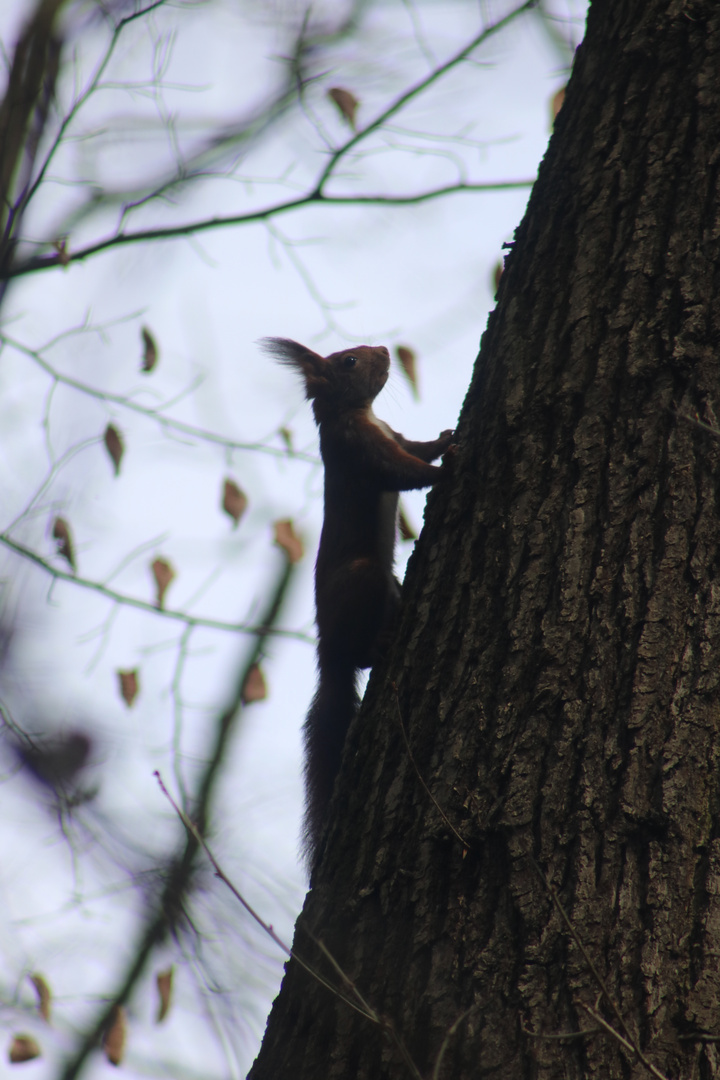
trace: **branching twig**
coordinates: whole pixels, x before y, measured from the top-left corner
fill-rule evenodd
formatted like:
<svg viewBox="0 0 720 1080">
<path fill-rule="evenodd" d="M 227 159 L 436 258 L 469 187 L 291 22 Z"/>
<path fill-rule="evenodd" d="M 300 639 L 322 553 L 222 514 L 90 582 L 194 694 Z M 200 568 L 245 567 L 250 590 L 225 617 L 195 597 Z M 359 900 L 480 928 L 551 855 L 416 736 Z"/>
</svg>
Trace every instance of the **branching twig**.
<svg viewBox="0 0 720 1080">
<path fill-rule="evenodd" d="M 79 453 L 100 442 L 100 435 L 87 438 L 69 447 L 60 459 L 51 461 L 51 466 L 47 474 L 24 507 L 15 517 L 12 521 L 6 524 L 6 533 L 10 532 L 22 522 L 27 520 L 31 516 L 35 516 L 41 511 L 36 505 L 49 488 L 61 470 L 75 458 Z"/>
<path fill-rule="evenodd" d="M 220 175 L 230 178 L 242 154 L 247 152 L 250 145 L 268 132 L 273 123 L 282 117 L 297 99 L 297 78 L 292 69 L 288 77 L 271 98 L 250 114 L 207 133 L 207 123 L 200 122 L 199 126 L 204 136 L 200 145 L 180 161 L 172 175 L 164 175 L 148 180 L 131 194 L 127 189 L 112 191 L 94 184 L 87 199 L 66 216 L 54 230 L 53 236 L 64 237 L 93 213 L 111 206 L 121 206 L 121 225 L 129 213 L 155 199 L 169 201 L 169 196 L 181 188 L 187 189 L 191 183 Z M 313 56 L 320 45 L 341 39 L 355 27 L 354 10 L 363 0 L 355 0 L 354 4 L 345 9 L 341 21 L 335 28 L 323 27 L 318 33 L 307 35 L 304 29 L 298 36 L 293 51 L 292 64 L 300 67 L 306 54 Z M 232 154 L 229 170 L 220 163 Z M 320 75 L 303 78 L 305 86 Z M 122 89 L 128 89 L 128 83 L 120 83 Z M 106 80 L 102 87 L 112 85 Z M 72 137 L 66 132 L 66 141 Z"/>
<path fill-rule="evenodd" d="M 398 97 L 372 121 L 350 138 L 332 154 L 319 179 L 316 189 L 316 195 L 321 196 L 325 185 L 332 175 L 336 166 L 350 151 L 370 134 L 378 129 L 389 119 L 397 113 L 409 102 L 417 97 L 447 73 L 467 59 L 473 51 L 512 22 L 520 15 L 534 7 L 537 0 L 524 0 L 526 1 L 493 24 L 480 31 L 474 38 L 448 60 L 437 67 L 425 77 Z M 465 185 L 457 185 L 461 190 Z"/>
<path fill-rule="evenodd" d="M 119 232 L 112 236 L 74 251 L 31 257 L 4 272 L 4 277 L 10 279 L 62 265 L 82 261 L 101 252 L 130 244 L 172 239 L 221 228 L 264 221 L 276 216 L 311 205 L 338 206 L 354 206 L 373 205 L 406 206 L 415 205 L 453 194 L 484 191 L 499 191 L 518 190 L 532 187 L 534 179 L 477 183 L 464 182 L 446 185 L 423 192 L 406 195 L 352 195 L 344 196 L 319 194 L 317 188 L 297 198 L 286 200 L 258 210 L 232 215 L 225 215 L 183 224 L 139 230 L 132 232 Z"/>
<path fill-rule="evenodd" d="M 473 850 L 471 845 L 465 840 L 452 823 L 430 790 L 423 777 L 415 761 L 405 729 L 402 718 L 400 706 L 397 686 L 392 683 L 392 688 L 394 692 L 396 701 L 398 721 L 408 755 L 410 761 L 414 769 L 419 781 L 427 795 L 438 811 L 446 825 L 467 851 Z"/>
<path fill-rule="evenodd" d="M 620 1032 L 600 1016 L 597 1010 L 581 1003 L 582 1008 L 586 1010 L 592 1018 L 628 1050 L 632 1052 L 640 1063 L 658 1080 L 668 1080 L 649 1060 L 638 1045 L 608 988 L 606 983 L 579 936 L 558 896 L 556 891 L 536 861 L 530 858 L 565 925 L 569 935 L 580 951 L 600 991 L 600 996 L 604 997 L 620 1028 Z"/>
<path fill-rule="evenodd" d="M 204 851 L 212 865 L 216 875 L 228 888 L 252 918 L 263 930 L 288 956 L 293 958 L 309 975 L 356 1012 L 379 1027 L 391 1040 L 398 1049 L 414 1080 L 422 1080 L 422 1076 L 391 1022 L 382 1016 L 369 1004 L 353 981 L 342 969 L 325 945 L 312 934 L 308 934 L 328 961 L 346 989 L 346 994 L 330 982 L 278 936 L 273 927 L 261 917 L 227 876 L 213 854 L 200 830 L 175 801 L 165 786 L 160 773 L 156 770 L 155 775 L 161 789 L 189 833 Z M 448 1034 L 452 1034 L 466 1014 L 465 1012 L 453 1026 Z"/>
<path fill-rule="evenodd" d="M 301 957 L 277 935 L 272 925 L 264 921 L 224 872 L 196 825 L 178 805 L 170 794 L 157 769 L 154 774 L 163 793 L 171 804 L 187 831 L 206 854 L 215 872 L 216 877 L 223 882 L 253 919 L 283 952 L 294 960 L 318 982 L 356 1011 L 360 1011 L 366 1018 L 375 1021 L 375 1016 L 370 1012 L 358 1009 L 357 1004 L 349 1000 L 331 983 Z"/>
<path fill-rule="evenodd" d="M 241 214 L 215 217 L 185 224 L 125 232 L 121 230 L 114 235 L 73 252 L 66 246 L 52 254 L 31 257 L 3 270 L 4 280 L 57 266 L 81 261 L 100 252 L 128 244 L 188 236 L 213 229 L 268 220 L 273 217 L 311 204 L 344 205 L 413 205 L 451 194 L 469 191 L 498 191 L 532 186 L 532 180 L 479 183 L 458 182 L 426 191 L 399 196 L 383 195 L 360 195 L 354 196 L 328 195 L 325 190 L 338 165 L 363 141 L 447 73 L 467 59 L 473 51 L 523 13 L 535 5 L 536 0 L 526 1 L 495 23 L 483 29 L 460 50 L 417 83 L 401 94 L 371 122 L 334 150 L 311 189 L 303 196 L 278 202 L 270 206 Z M 113 52 L 118 37 L 129 17 L 117 25 L 105 54 L 87 88 L 76 101 L 61 125 L 57 136 L 28 198 L 34 193 L 68 126 L 86 100 L 96 88 Z"/>
<path fill-rule="evenodd" d="M 391 1021 L 377 1013 L 361 994 L 355 983 L 342 969 L 323 942 L 312 936 L 315 942 L 347 988 L 356 998 L 370 1019 L 381 1028 L 398 1050 L 405 1064 L 414 1080 L 423 1080 L 422 1075 Z"/>
<path fill-rule="evenodd" d="M 139 609 L 157 616 L 184 623 L 188 627 L 202 627 L 229 632 L 257 635 L 261 633 L 305 642 L 314 645 L 314 637 L 301 631 L 286 630 L 267 626 L 263 623 L 233 623 L 208 617 L 188 615 L 185 611 L 158 607 L 154 604 L 112 589 L 100 582 L 87 579 L 53 566 L 40 555 L 4 534 L 0 533 L 0 543 L 17 554 L 41 568 L 57 580 L 69 582 L 75 585 L 95 592 L 118 604 Z"/>
<path fill-rule="evenodd" d="M 325 320 L 325 329 L 323 333 L 330 332 L 335 332 L 344 337 L 349 336 L 334 317 L 331 311 L 349 307 L 353 305 L 346 303 L 329 302 L 321 293 L 305 263 L 300 258 L 296 250 L 296 246 L 287 236 L 283 235 L 271 220 L 266 226 L 268 232 L 274 241 L 281 245 L 287 257 L 310 296 L 322 313 Z"/>
<path fill-rule="evenodd" d="M 127 970 L 111 999 L 105 1004 L 63 1070 L 62 1080 L 75 1080 L 90 1053 L 97 1045 L 107 1027 L 115 1008 L 127 1001 L 143 973 L 153 951 L 164 939 L 170 927 L 177 922 L 188 899 L 194 874 L 199 843 L 194 830 L 189 833 L 170 864 L 162 892 L 148 918 Z M 286 559 L 267 608 L 256 632 L 256 640 L 245 662 L 230 703 L 217 720 L 213 745 L 210 750 L 206 767 L 199 781 L 194 800 L 194 812 L 197 833 L 204 835 L 217 779 L 223 762 L 230 737 L 234 733 L 241 710 L 244 688 L 250 671 L 262 659 L 268 638 L 279 613 L 293 575 L 293 563 Z"/>
<path fill-rule="evenodd" d="M 239 450 L 257 452 L 284 459 L 294 459 L 316 464 L 319 460 L 318 456 L 304 451 L 269 446 L 262 442 L 241 442 L 164 415 L 160 409 L 167 408 L 168 402 L 156 408 L 142 405 L 126 395 L 119 395 L 93 387 L 59 371 L 42 356 L 42 351 L 31 348 L 4 334 L 0 334 L 0 342 L 14 349 L 33 360 L 55 383 L 59 383 L 95 399 L 116 405 L 152 420 L 163 428 L 197 440 L 221 446 L 227 450 Z"/>
<path fill-rule="evenodd" d="M 668 1080 L 668 1078 L 662 1073 L 649 1061 L 639 1049 L 634 1041 L 630 1040 L 622 1035 L 607 1021 L 602 1016 L 596 1009 L 585 1004 L 581 1003 L 583 1009 L 594 1019 L 596 1023 L 627 1050 L 636 1056 L 646 1069 L 658 1080 Z"/>
<path fill-rule="evenodd" d="M 130 24 L 142 18 L 165 4 L 167 0 L 154 0 L 150 4 L 120 19 L 113 31 L 109 44 L 90 81 L 83 92 L 75 101 L 61 123 L 35 179 L 25 196 L 23 201 L 24 207 L 28 204 L 40 186 L 70 124 L 97 87 L 109 63 L 122 32 Z"/>
</svg>

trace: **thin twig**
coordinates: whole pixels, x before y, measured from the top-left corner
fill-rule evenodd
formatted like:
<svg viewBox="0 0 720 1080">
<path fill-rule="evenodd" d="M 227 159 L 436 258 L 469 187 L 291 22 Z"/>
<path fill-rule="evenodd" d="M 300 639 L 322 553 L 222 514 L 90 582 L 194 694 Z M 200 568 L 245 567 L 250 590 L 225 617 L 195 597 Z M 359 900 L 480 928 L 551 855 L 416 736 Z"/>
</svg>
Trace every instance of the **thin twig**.
<svg viewBox="0 0 720 1080">
<path fill-rule="evenodd" d="M 668 1080 L 668 1078 L 653 1065 L 638 1048 L 634 1041 L 627 1039 L 622 1035 L 607 1021 L 602 1016 L 597 1010 L 581 1002 L 581 1006 L 595 1021 L 601 1027 L 627 1050 L 637 1056 L 638 1059 L 649 1072 L 658 1080 Z"/>
<path fill-rule="evenodd" d="M 308 935 L 328 961 L 346 989 L 346 994 L 327 979 L 281 939 L 272 926 L 262 918 L 227 876 L 209 847 L 203 835 L 194 823 L 175 801 L 162 780 L 160 773 L 156 770 L 154 774 L 163 793 L 172 806 L 188 832 L 203 850 L 212 864 L 216 877 L 224 883 L 252 918 L 284 953 L 295 960 L 309 975 L 356 1012 L 380 1028 L 388 1036 L 398 1049 L 414 1080 L 423 1080 L 422 1076 L 391 1022 L 379 1014 L 363 996 L 354 982 L 344 971 L 322 941 L 307 931 Z M 453 1025 L 453 1031 L 466 1014 Z"/>
<path fill-rule="evenodd" d="M 173 737 L 172 741 L 173 767 L 176 781 L 183 807 L 188 808 L 188 796 L 181 764 L 181 743 L 183 720 L 182 681 L 185 664 L 188 656 L 190 638 L 193 632 L 193 627 L 186 627 L 183 631 L 179 642 L 177 655 L 171 683 L 171 694 L 173 705 Z"/>
<path fill-rule="evenodd" d="M 314 637 L 301 631 L 287 630 L 268 626 L 263 623 L 233 623 L 207 617 L 190 615 L 181 610 L 161 608 L 154 604 L 112 589 L 100 582 L 81 577 L 73 573 L 55 567 L 40 555 L 0 532 L 0 543 L 25 559 L 41 568 L 56 580 L 64 581 L 95 592 L 120 605 L 135 608 L 154 615 L 182 623 L 189 627 L 201 627 L 235 633 L 240 633 L 253 635 L 262 634 L 302 641 L 309 644 L 315 644 Z"/>
<path fill-rule="evenodd" d="M 696 417 L 689 416 L 689 414 L 670 409 L 678 419 L 686 420 L 684 421 L 703 430 L 710 434 L 716 438 L 720 438 L 720 430 L 703 421 Z"/>
<path fill-rule="evenodd" d="M 591 1037 L 599 1032 L 599 1028 L 593 1028 L 583 1029 L 573 1032 L 537 1033 L 528 1029 L 524 1024 L 520 1023 L 520 1029 L 527 1037 L 541 1041 L 570 1041 L 587 1037 Z"/>
<path fill-rule="evenodd" d="M 0 341 L 33 360 L 54 381 L 95 399 L 116 405 L 152 420 L 163 428 L 202 441 L 221 446 L 226 449 L 259 452 L 279 458 L 299 460 L 314 464 L 319 462 L 318 456 L 307 452 L 269 446 L 261 442 L 241 442 L 164 415 L 162 410 L 171 403 L 167 402 L 156 408 L 141 405 L 126 395 L 120 395 L 99 389 L 60 372 L 43 357 L 40 350 L 35 350 L 4 334 L 0 334 Z"/>
<path fill-rule="evenodd" d="M 322 941 L 310 935 L 348 989 L 357 999 L 373 1020 L 387 1035 L 396 1047 L 412 1076 L 417 1080 L 423 1080 L 422 1075 L 391 1021 L 377 1013 L 369 1004 L 360 992 L 353 980 L 345 973 Z"/>
<path fill-rule="evenodd" d="M 531 861 L 550 895 L 565 925 L 570 936 L 580 951 L 601 993 L 621 1028 L 622 1034 L 600 1016 L 597 1012 L 586 1005 L 582 1004 L 584 1009 L 625 1047 L 630 1050 L 648 1071 L 660 1080 L 667 1080 L 647 1058 L 638 1045 L 608 988 L 606 983 L 589 954 L 573 925 L 554 888 L 536 861 L 531 856 Z"/>
<path fill-rule="evenodd" d="M 180 918 L 191 891 L 196 865 L 196 857 L 200 846 L 196 835 L 205 833 L 215 787 L 226 753 L 227 745 L 237 726 L 238 717 L 242 714 L 243 691 L 250 671 L 263 657 L 268 637 L 279 614 L 293 575 L 294 564 L 286 558 L 256 635 L 256 641 L 247 656 L 230 702 L 216 722 L 214 742 L 208 754 L 207 764 L 200 778 L 194 797 L 196 825 L 187 835 L 170 863 L 163 889 L 151 911 L 132 956 L 129 966 L 112 996 L 106 1000 L 95 1019 L 63 1069 L 62 1080 L 75 1080 L 89 1055 L 97 1045 L 107 1027 L 115 1008 L 127 1001 L 142 975 L 155 948 L 163 942 L 169 930 Z"/>
<path fill-rule="evenodd" d="M 167 0 L 154 0 L 150 4 L 122 18 L 116 25 L 105 53 L 98 65 L 84 92 L 77 98 L 61 123 L 35 179 L 24 198 L 23 205 L 27 206 L 45 177 L 48 168 L 61 143 L 66 130 L 81 108 L 96 89 L 101 78 L 109 63 L 119 39 L 125 27 L 164 5 Z"/>
<path fill-rule="evenodd" d="M 216 875 L 230 890 L 253 919 L 287 956 L 293 956 L 292 950 L 277 934 L 271 924 L 265 922 L 226 875 L 210 849 L 203 835 L 194 823 L 178 804 L 168 790 L 163 780 L 159 770 L 154 770 L 154 775 L 162 792 L 171 805 L 187 831 L 204 851 L 212 865 Z"/>
<path fill-rule="evenodd" d="M 464 1011 L 448 1029 L 439 1050 L 432 1076 L 432 1080 L 439 1080 L 440 1070 L 443 1059 L 452 1038 L 456 1033 L 461 1023 L 468 1017 L 476 1006 L 472 1006 Z"/>
<path fill-rule="evenodd" d="M 359 1009 L 356 1003 L 350 1000 L 300 956 L 278 936 L 271 924 L 265 922 L 228 877 L 216 859 L 203 836 L 194 823 L 175 801 L 166 787 L 158 770 L 154 774 L 163 793 L 171 804 L 186 829 L 206 854 L 215 872 L 216 877 L 223 882 L 252 918 L 284 953 L 295 960 L 301 967 L 317 981 L 345 1003 L 373 1022 L 378 1022 L 373 1012 Z"/>
<path fill-rule="evenodd" d="M 371 122 L 346 141 L 331 157 L 321 175 L 316 188 L 317 196 L 321 195 L 338 162 L 371 133 L 378 129 L 409 102 L 417 97 L 444 75 L 467 59 L 474 50 L 521 15 L 535 6 L 536 0 L 525 0 L 525 2 L 492 25 L 482 30 L 469 42 L 448 60 L 436 68 L 425 77 L 398 97 Z"/>
<path fill-rule="evenodd" d="M 64 218 L 53 231 L 54 237 L 66 237 L 92 214 L 109 206 L 121 206 L 120 224 L 132 210 L 156 199 L 169 200 L 169 196 L 180 188 L 187 189 L 191 183 L 220 175 L 221 161 L 232 153 L 231 165 L 221 172 L 226 179 L 236 179 L 233 174 L 242 152 L 246 152 L 250 144 L 268 132 L 272 124 L 281 118 L 295 102 L 297 97 L 296 78 L 291 70 L 285 82 L 275 91 L 270 99 L 248 115 L 206 133 L 206 124 L 197 124 L 204 136 L 199 146 L 188 157 L 184 157 L 171 175 L 164 175 L 143 184 L 131 198 L 127 190 L 110 191 L 94 183 L 88 198 Z M 354 26 L 353 7 L 363 0 L 355 0 L 335 29 L 323 28 L 319 33 L 306 37 L 302 31 L 294 47 L 294 55 L 300 64 L 305 53 L 312 56 L 320 44 L 342 39 Z M 320 79 L 320 75 L 305 78 L 305 84 Z M 118 83 L 125 90 L 138 84 Z M 111 84 L 106 80 L 102 84 L 103 89 Z M 247 184 L 247 178 L 240 178 L 240 183 Z M 72 137 L 66 133 L 66 141 Z"/>
<path fill-rule="evenodd" d="M 532 187 L 534 178 L 510 181 L 449 184 L 423 192 L 406 195 L 367 195 L 347 196 L 318 194 L 317 188 L 300 197 L 279 202 L 259 210 L 233 215 L 225 215 L 183 224 L 119 233 L 80 249 L 30 258 L 4 271 L 0 280 L 9 279 L 71 263 L 79 262 L 107 250 L 130 244 L 172 239 L 221 228 L 258 222 L 311 205 L 338 206 L 386 205 L 391 206 L 412 206 L 449 195 L 462 193 L 516 190 Z"/>
<path fill-rule="evenodd" d="M 423 777 L 415 761 L 405 729 L 402 718 L 400 706 L 397 686 L 392 684 L 396 702 L 398 720 L 408 755 L 410 761 L 414 769 L 419 781 L 429 798 L 436 808 L 444 821 L 453 834 L 460 842 L 466 850 L 471 851 L 472 847 L 463 837 L 454 826 L 430 790 Z"/>
</svg>

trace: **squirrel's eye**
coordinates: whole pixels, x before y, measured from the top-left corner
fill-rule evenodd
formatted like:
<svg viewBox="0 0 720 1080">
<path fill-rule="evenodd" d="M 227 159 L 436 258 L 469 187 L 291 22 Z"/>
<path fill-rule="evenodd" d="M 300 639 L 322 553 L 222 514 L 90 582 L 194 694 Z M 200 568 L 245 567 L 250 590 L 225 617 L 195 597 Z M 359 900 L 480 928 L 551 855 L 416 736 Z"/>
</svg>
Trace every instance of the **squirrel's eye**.
<svg viewBox="0 0 720 1080">
<path fill-rule="evenodd" d="M 343 362 L 346 368 L 350 368 L 354 367 L 357 363 L 357 358 L 351 355 L 345 357 Z"/>
</svg>

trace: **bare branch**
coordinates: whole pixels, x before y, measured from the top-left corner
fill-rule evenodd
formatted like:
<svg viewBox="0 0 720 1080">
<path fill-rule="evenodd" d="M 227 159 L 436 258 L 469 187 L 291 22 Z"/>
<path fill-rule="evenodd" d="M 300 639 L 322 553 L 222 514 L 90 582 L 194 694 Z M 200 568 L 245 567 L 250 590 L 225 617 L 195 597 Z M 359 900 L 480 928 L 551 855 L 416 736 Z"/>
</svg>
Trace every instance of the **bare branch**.
<svg viewBox="0 0 720 1080">
<path fill-rule="evenodd" d="M 569 916 L 561 902 L 554 887 L 535 860 L 531 858 L 532 863 L 546 888 L 571 938 L 580 951 L 600 991 L 598 1003 L 603 997 L 617 1021 L 620 1031 L 601 1016 L 596 1007 L 592 1008 L 582 1003 L 581 1007 L 609 1034 L 638 1059 L 646 1070 L 659 1080 L 668 1080 L 646 1057 L 629 1028 L 605 981 L 577 932 Z"/>
<path fill-rule="evenodd" d="M 316 455 L 286 446 L 282 448 L 269 446 L 263 442 L 244 442 L 232 439 L 164 415 L 162 410 L 175 402 L 166 402 L 155 408 L 142 405 L 126 395 L 116 394 L 93 387 L 59 371 L 42 356 L 43 350 L 33 349 L 0 332 L 0 342 L 26 355 L 45 371 L 54 382 L 64 385 L 85 395 L 118 406 L 154 421 L 162 428 L 201 441 L 221 446 L 226 449 L 259 452 L 277 458 L 294 459 L 318 465 L 319 459 Z"/>
<path fill-rule="evenodd" d="M 35 552 L 14 540 L 4 533 L 0 533 L 0 544 L 42 569 L 56 580 L 69 582 L 76 586 L 93 591 L 118 604 L 138 609 L 157 616 L 179 622 L 190 628 L 201 627 L 229 632 L 255 635 L 266 633 L 272 636 L 287 638 L 313 644 L 315 639 L 302 631 L 284 630 L 273 627 L 269 629 L 265 623 L 231 623 L 226 621 L 188 614 L 184 611 L 158 607 L 151 603 L 119 592 L 97 581 L 81 577 L 55 567 Z"/>
<path fill-rule="evenodd" d="M 473 51 L 520 16 L 534 7 L 537 0 L 525 0 L 525 2 L 492 25 L 482 30 L 469 42 L 448 60 L 437 67 L 424 78 L 402 94 L 373 121 L 350 138 L 332 154 L 319 179 L 316 190 L 317 195 L 321 194 L 326 183 L 333 173 L 338 162 L 371 133 L 378 129 L 409 102 L 421 94 L 448 72 L 467 59 Z"/>
<path fill-rule="evenodd" d="M 302 196 L 278 202 L 268 207 L 235 215 L 225 215 L 184 224 L 132 231 L 119 231 L 113 235 L 73 252 L 67 245 L 51 254 L 33 256 L 1 271 L 5 280 L 61 265 L 82 261 L 103 251 L 129 244 L 177 238 L 215 229 L 257 222 L 313 204 L 340 206 L 347 205 L 414 205 L 449 195 L 465 192 L 513 190 L 532 186 L 533 180 L 504 181 L 480 183 L 457 182 L 426 191 L 397 196 L 376 194 L 347 196 L 326 194 L 325 187 L 341 161 L 408 103 L 419 96 L 443 76 L 468 58 L 473 51 L 519 16 L 534 6 L 535 0 L 526 1 L 496 23 L 483 29 L 459 51 L 398 97 L 372 121 L 331 153 L 313 188 Z M 84 94 L 80 96 L 61 126 L 55 143 L 48 156 L 48 162 L 72 118 L 94 90 L 108 62 L 123 23 L 119 23 L 105 56 Z M 181 169 L 176 179 L 167 182 L 151 194 L 156 196 L 180 179 L 186 179 Z M 290 61 L 294 79 L 298 79 L 298 52 Z M 297 47 L 302 50 L 302 34 Z"/>
<path fill-rule="evenodd" d="M 194 832 L 189 832 L 169 865 L 164 886 L 145 925 L 126 971 L 117 989 L 101 1008 L 92 1025 L 65 1066 L 62 1075 L 63 1080 L 75 1080 L 93 1049 L 97 1046 L 115 1008 L 128 1000 L 156 947 L 162 943 L 170 929 L 180 921 L 192 887 L 199 844 Z M 249 672 L 263 657 L 268 638 L 279 614 L 293 575 L 294 564 L 286 558 L 266 610 L 256 631 L 256 640 L 244 664 L 229 705 L 218 718 L 207 764 L 198 784 L 194 800 L 194 816 L 200 837 L 205 833 L 215 787 L 230 738 L 235 732 L 239 718 L 242 714 L 242 692 Z"/>
<path fill-rule="evenodd" d="M 357 1003 L 348 998 L 279 937 L 271 924 L 267 923 L 253 908 L 225 873 L 196 825 L 178 805 L 169 792 L 157 769 L 154 774 L 163 793 L 170 803 L 188 832 L 202 848 L 214 869 L 216 877 L 223 882 L 252 918 L 281 950 L 288 956 L 292 958 L 317 981 L 346 1004 L 374 1023 L 380 1023 L 376 1013 L 368 1006 L 360 1009 Z M 327 950 L 323 948 L 323 954 L 329 956 Z M 338 965 L 332 960 L 333 965 L 339 970 Z M 341 973 L 344 980 L 349 981 L 345 975 Z"/>
<path fill-rule="evenodd" d="M 130 244 L 172 239 L 221 228 L 258 222 L 311 205 L 338 206 L 360 206 L 364 205 L 395 206 L 415 205 L 450 195 L 464 193 L 517 190 L 533 187 L 534 179 L 475 183 L 463 182 L 445 185 L 420 193 L 394 196 L 388 195 L 325 195 L 316 188 L 311 192 L 298 198 L 282 201 L 265 208 L 235 215 L 219 216 L 190 223 L 119 233 L 73 252 L 70 248 L 64 252 L 30 258 L 8 270 L 0 272 L 0 280 L 10 279 L 59 266 L 82 261 L 101 252 Z"/>
<path fill-rule="evenodd" d="M 75 101 L 69 111 L 63 119 L 34 181 L 23 198 L 23 206 L 27 206 L 41 184 L 70 124 L 96 89 L 112 57 L 123 30 L 132 23 L 144 17 L 165 4 L 167 0 L 154 0 L 150 4 L 122 18 L 116 25 L 107 48 L 94 73 L 85 89 Z"/>
</svg>

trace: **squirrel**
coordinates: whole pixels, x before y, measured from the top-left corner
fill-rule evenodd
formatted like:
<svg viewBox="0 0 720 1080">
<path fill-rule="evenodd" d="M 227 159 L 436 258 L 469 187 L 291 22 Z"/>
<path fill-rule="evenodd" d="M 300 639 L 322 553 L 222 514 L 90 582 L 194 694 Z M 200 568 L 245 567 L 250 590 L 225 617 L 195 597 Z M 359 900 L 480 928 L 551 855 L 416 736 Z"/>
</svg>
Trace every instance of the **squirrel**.
<svg viewBox="0 0 720 1080">
<path fill-rule="evenodd" d="M 306 805 L 302 844 L 310 871 L 315 865 L 347 731 L 360 703 L 356 685 L 357 670 L 371 667 L 387 646 L 400 602 L 400 585 L 393 572 L 398 492 L 435 485 L 444 471 L 431 463 L 451 446 L 455 431 L 445 430 L 435 441 L 410 441 L 375 416 L 371 405 L 388 380 L 390 359 L 387 347 L 363 345 L 333 353 L 325 358 L 291 339 L 269 337 L 260 342 L 267 353 L 303 375 L 307 400 L 312 400 L 324 470 L 324 518 L 315 571 L 318 685 L 304 725 Z"/>
</svg>

